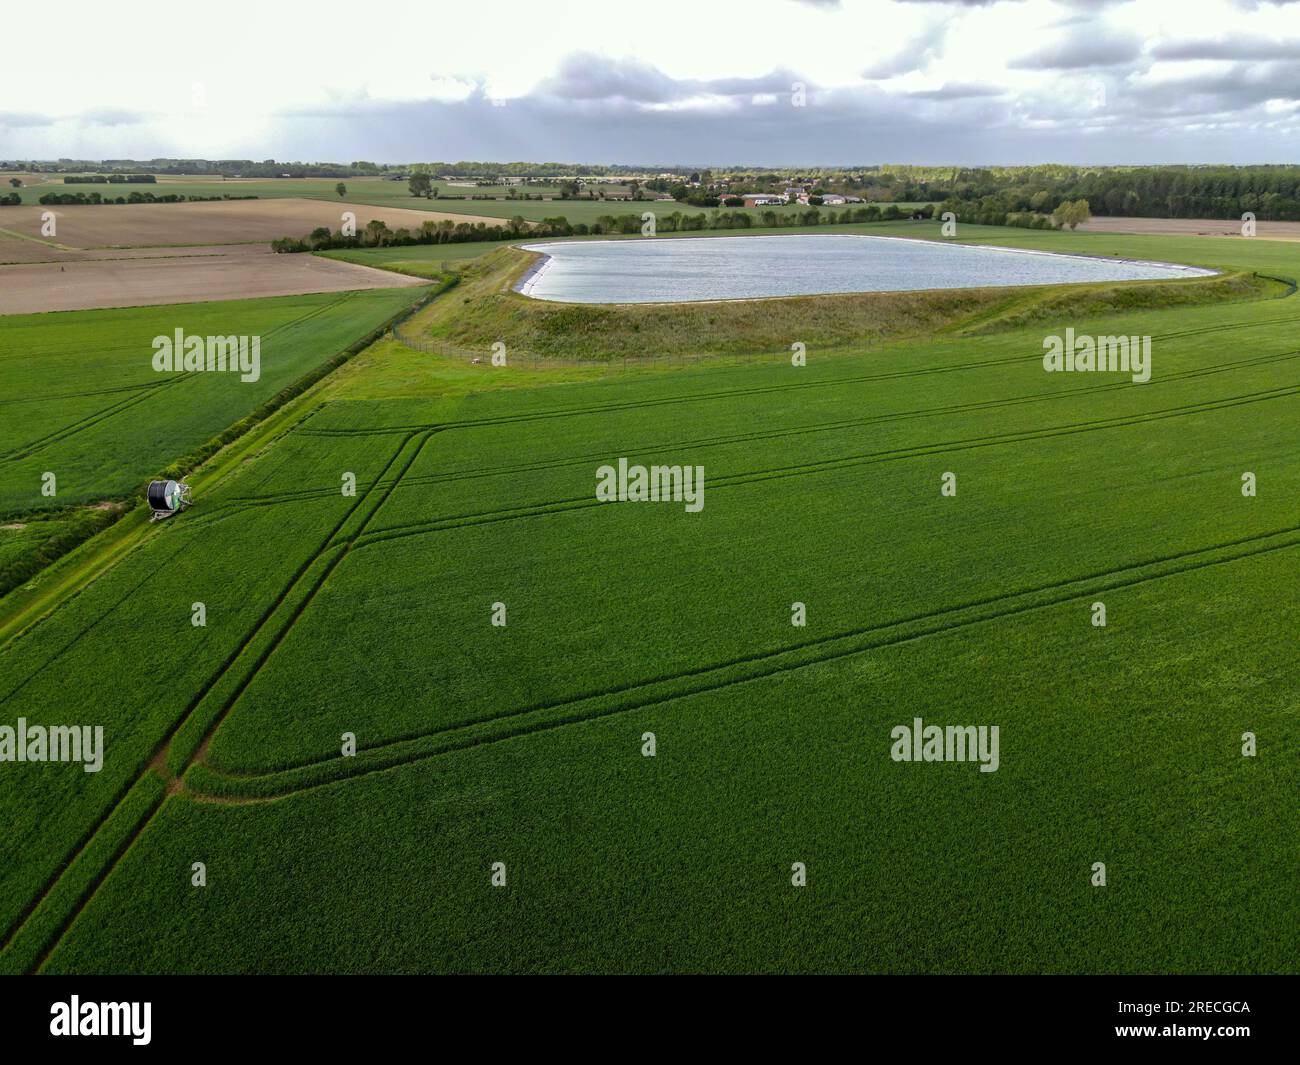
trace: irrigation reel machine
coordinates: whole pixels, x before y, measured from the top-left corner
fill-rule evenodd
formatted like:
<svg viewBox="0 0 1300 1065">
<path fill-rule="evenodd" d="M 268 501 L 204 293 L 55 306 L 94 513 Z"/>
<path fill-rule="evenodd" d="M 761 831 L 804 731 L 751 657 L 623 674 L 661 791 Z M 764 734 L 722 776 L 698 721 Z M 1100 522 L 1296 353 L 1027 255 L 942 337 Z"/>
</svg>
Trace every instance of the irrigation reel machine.
<svg viewBox="0 0 1300 1065">
<path fill-rule="evenodd" d="M 168 518 L 182 511 L 193 504 L 190 486 L 183 481 L 169 480 L 152 480 L 147 487 L 147 499 L 152 512 L 150 520 L 152 522 Z"/>
</svg>

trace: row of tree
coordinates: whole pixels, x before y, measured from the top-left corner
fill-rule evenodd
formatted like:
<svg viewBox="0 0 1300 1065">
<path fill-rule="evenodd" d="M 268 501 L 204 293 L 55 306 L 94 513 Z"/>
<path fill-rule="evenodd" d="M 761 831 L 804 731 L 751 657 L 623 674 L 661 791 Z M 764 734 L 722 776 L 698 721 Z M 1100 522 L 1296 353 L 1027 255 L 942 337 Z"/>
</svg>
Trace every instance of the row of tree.
<svg viewBox="0 0 1300 1065">
<path fill-rule="evenodd" d="M 128 174 L 116 173 L 107 175 L 70 175 L 63 178 L 63 184 L 156 184 L 156 176 L 152 174 Z"/>
<path fill-rule="evenodd" d="M 1068 228 L 1072 230 L 1092 217 L 1088 200 L 1062 201 L 1053 209 L 1046 212 L 1040 209 L 1024 210 L 1009 209 L 1003 197 L 987 196 L 975 201 L 947 199 L 934 210 L 941 219 L 951 215 L 959 222 L 993 226 L 1011 226 L 1040 229 Z"/>
<path fill-rule="evenodd" d="M 96 192 L 88 193 L 47 193 L 40 196 L 38 202 L 43 205 L 91 205 L 202 202 L 230 200 L 250 200 L 260 198 L 255 195 L 236 196 L 232 195 L 212 196 L 169 194 L 160 194 L 134 191 L 126 196 L 109 197 Z"/>
<path fill-rule="evenodd" d="M 603 215 L 590 223 L 571 223 L 563 216 L 543 219 L 540 223 L 530 223 L 519 216 L 498 224 L 455 222 L 449 219 L 425 221 L 419 229 L 391 229 L 381 220 L 373 220 L 354 235 L 319 227 L 304 238 L 282 238 L 272 242 L 274 252 L 292 253 L 334 249 L 513 240 L 524 236 L 537 238 L 597 235 L 633 235 L 646 233 L 649 224 L 642 214 Z M 707 213 L 684 213 L 679 211 L 654 216 L 652 232 L 657 233 L 853 224 L 904 217 L 897 209 L 891 214 L 872 204 L 836 212 L 810 207 L 798 212 L 784 213 L 769 210 L 756 213 L 720 210 Z"/>
<path fill-rule="evenodd" d="M 1236 219 L 1249 210 L 1262 220 L 1300 220 L 1300 165 L 1105 167 L 1050 166 L 969 168 L 903 165 L 861 169 L 801 171 L 791 170 L 697 171 L 690 174 L 691 185 L 656 177 L 646 182 L 646 188 L 668 192 L 683 202 L 710 207 L 739 192 L 770 193 L 792 186 L 859 196 L 870 202 L 890 201 L 913 202 L 955 201 L 965 206 L 958 213 L 968 219 L 974 214 L 1032 214 L 1052 217 L 1056 204 L 1087 201 L 1098 214 L 1141 217 Z"/>
<path fill-rule="evenodd" d="M 902 168 L 898 177 L 927 190 L 924 198 L 954 200 L 970 205 L 992 199 L 1006 212 L 1050 212 L 1054 203 L 1088 201 L 1096 213 L 1110 216 L 1239 219 L 1247 211 L 1262 220 L 1300 220 L 1300 165 L 1255 165 L 1251 166 L 1176 166 L 1079 168 L 1052 166 L 975 169 Z"/>
</svg>

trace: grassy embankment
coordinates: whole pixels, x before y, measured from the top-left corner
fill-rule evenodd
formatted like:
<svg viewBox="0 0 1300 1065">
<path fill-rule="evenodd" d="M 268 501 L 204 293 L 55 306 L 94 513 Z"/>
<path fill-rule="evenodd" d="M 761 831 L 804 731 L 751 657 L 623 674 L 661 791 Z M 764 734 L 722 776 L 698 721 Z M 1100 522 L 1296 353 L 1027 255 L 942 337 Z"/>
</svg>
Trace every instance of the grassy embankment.
<svg viewBox="0 0 1300 1065">
<path fill-rule="evenodd" d="M 515 294 L 511 286 L 534 256 L 507 246 L 462 263 L 431 256 L 425 262 L 459 271 L 460 283 L 419 315 L 406 331 L 465 354 L 487 355 L 498 340 L 521 360 L 615 360 L 651 356 L 660 357 L 785 355 L 795 340 L 821 352 L 860 350 L 865 346 L 943 334 L 962 335 L 1100 314 L 1177 306 L 1191 307 L 1279 296 L 1288 291 L 1285 283 L 1256 277 L 1242 266 L 1225 266 L 1221 276 L 1166 282 L 1141 282 L 814 296 L 760 300 L 662 305 L 596 305 L 549 303 Z M 1099 242 L 1073 241 L 1074 235 L 1056 235 L 1054 248 L 1103 254 Z M 833 231 L 896 232 L 892 227 L 836 227 Z M 401 255 L 413 249 L 389 249 L 389 255 Z M 385 265 L 377 255 L 369 263 Z"/>
</svg>

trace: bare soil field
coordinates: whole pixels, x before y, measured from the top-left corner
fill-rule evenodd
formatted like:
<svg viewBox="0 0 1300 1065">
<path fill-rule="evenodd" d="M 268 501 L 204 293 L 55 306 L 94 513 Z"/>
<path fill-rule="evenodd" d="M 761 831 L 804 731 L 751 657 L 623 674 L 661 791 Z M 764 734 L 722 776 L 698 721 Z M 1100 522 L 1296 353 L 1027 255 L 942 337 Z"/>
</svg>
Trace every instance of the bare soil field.
<svg viewBox="0 0 1300 1065">
<path fill-rule="evenodd" d="M 57 261 L 74 261 L 84 257 L 84 253 L 74 250 L 57 248 L 49 245 L 9 234 L 0 228 L 0 264 Z M 4 223 L 0 219 L 0 226 Z"/>
<path fill-rule="evenodd" d="M 392 229 L 403 227 L 418 229 L 424 222 L 448 219 L 459 222 L 498 224 L 502 219 L 465 215 L 284 197 L 275 199 L 165 204 L 92 205 L 53 207 L 29 205 L 0 208 L 0 228 L 34 237 L 40 237 L 43 211 L 54 211 L 57 242 L 74 248 L 139 247 L 266 242 L 282 237 L 303 236 L 320 226 L 338 229 L 343 211 L 354 211 L 359 231 L 371 220 L 382 220 Z"/>
<path fill-rule="evenodd" d="M 1080 230 L 1137 234 L 1190 235 L 1217 236 L 1241 236 L 1242 222 L 1237 220 L 1172 219 L 1116 217 L 1094 217 L 1079 226 Z M 1256 234 L 1258 238 L 1281 240 L 1300 240 L 1300 222 L 1275 222 L 1261 221 L 1256 223 Z"/>
<path fill-rule="evenodd" d="M 158 249 L 154 254 L 121 254 L 99 257 L 85 254 L 70 261 L 33 263 L 0 267 L 0 315 L 54 311 L 212 301 L 363 289 L 417 286 L 429 283 L 420 279 L 312 255 L 276 255 L 263 245 L 239 245 L 221 248 Z"/>
<path fill-rule="evenodd" d="M 140 258 L 171 258 L 221 255 L 253 249 L 253 245 L 204 245 L 169 247 L 142 247 L 81 249 L 23 239 L 6 233 L 0 228 L 0 266 L 13 264 L 58 263 Z"/>
</svg>

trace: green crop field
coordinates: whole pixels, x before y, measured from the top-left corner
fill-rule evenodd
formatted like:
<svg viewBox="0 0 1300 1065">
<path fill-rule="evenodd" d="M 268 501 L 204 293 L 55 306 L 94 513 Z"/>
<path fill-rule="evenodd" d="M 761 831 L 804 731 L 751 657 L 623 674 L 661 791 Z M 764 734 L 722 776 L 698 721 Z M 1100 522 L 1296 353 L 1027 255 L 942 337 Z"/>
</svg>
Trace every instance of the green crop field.
<svg viewBox="0 0 1300 1065">
<path fill-rule="evenodd" d="M 306 378 L 325 369 L 332 360 L 414 302 L 422 290 L 406 288 L 178 305 L 7 316 L 0 340 L 0 575 L 44 549 L 69 526 L 88 519 L 77 506 L 117 499 L 142 487 L 147 479 L 184 460 Z M 257 336 L 258 361 L 248 372 L 158 371 L 153 364 L 156 337 L 174 338 L 177 328 L 187 336 Z"/>
<path fill-rule="evenodd" d="M 1300 953 L 1296 811 L 1300 733 L 1300 295 L 1300 243 L 964 229 L 968 241 L 1212 265 L 1224 273 L 1208 281 L 791 300 L 680 308 L 544 308 L 508 291 L 526 257 L 511 249 L 379 249 L 356 261 L 451 265 L 464 276 L 410 323 L 425 336 L 472 347 L 500 338 L 541 362 L 500 368 L 429 356 L 385 339 L 284 408 L 178 517 L 150 529 L 0 648 L 0 724 L 104 724 L 102 770 L 52 763 L 0 772 L 0 972 L 1297 972 Z M 54 439 L 8 488 L 13 500 L 59 454 L 72 500 L 113 496 L 160 464 L 149 418 L 94 422 L 80 439 L 56 437 L 106 405 L 149 378 L 147 339 L 164 308 L 23 319 L 0 353 L 15 382 L 71 404 L 12 430 L 11 451 Z M 1115 373 L 1044 374 L 1043 338 L 1069 327 L 1080 334 L 1150 336 L 1153 374 L 1145 385 Z M 597 470 L 618 462 L 704 468 L 703 506 L 600 501 Z M 998 768 L 891 758 L 892 729 L 926 724 L 999 726 Z M 385 319 L 411 292 L 249 302 L 243 321 L 267 331 L 328 317 Z M 168 429 L 166 458 L 183 453 L 252 407 L 215 392 Z M 613 372 L 621 348 L 707 356 L 694 366 Z M 296 354 L 295 378 L 350 339 L 341 324 Z M 218 332 L 212 304 L 184 309 L 186 330 Z M 547 369 L 573 351 L 606 364 Z M 804 339 L 807 366 L 781 355 Z M 902 225 L 835 230 L 917 233 Z"/>
<path fill-rule="evenodd" d="M 5 412 L 0 438 L 0 514 L 50 503 L 41 493 L 43 470 L 58 473 L 56 503 L 74 503 L 117 496 L 250 412 L 417 299 L 420 290 L 380 289 L 368 291 L 7 317 L 0 341 L 0 392 Z M 234 372 L 158 372 L 153 365 L 155 336 L 172 337 L 178 328 L 188 335 L 243 335 L 260 337 L 260 367 L 256 381 Z"/>
<path fill-rule="evenodd" d="M 314 253 L 324 257 L 419 276 L 434 278 L 442 276 L 450 265 L 481 257 L 489 252 L 518 243 L 517 241 L 483 241 L 454 244 L 440 244 L 334 250 Z"/>
</svg>

